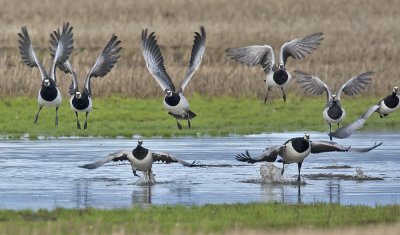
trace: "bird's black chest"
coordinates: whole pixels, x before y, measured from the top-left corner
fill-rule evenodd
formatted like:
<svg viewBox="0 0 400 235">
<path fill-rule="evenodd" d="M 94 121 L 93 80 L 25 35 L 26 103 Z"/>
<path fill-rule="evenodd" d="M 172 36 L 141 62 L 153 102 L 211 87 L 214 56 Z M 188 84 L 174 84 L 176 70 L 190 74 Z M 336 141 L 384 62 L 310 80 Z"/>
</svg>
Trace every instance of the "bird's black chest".
<svg viewBox="0 0 400 235">
<path fill-rule="evenodd" d="M 274 82 L 279 85 L 282 85 L 286 83 L 288 79 L 288 75 L 286 71 L 284 70 L 279 70 L 275 72 L 274 71 L 273 78 Z"/>
<path fill-rule="evenodd" d="M 137 159 L 142 160 L 146 157 L 148 153 L 148 149 L 141 147 L 142 146 L 137 146 L 132 152 L 133 156 Z"/>
<path fill-rule="evenodd" d="M 72 99 L 72 103 L 73 107 L 79 110 L 83 110 L 87 108 L 89 105 L 89 98 L 87 96 L 83 96 L 79 99 L 75 97 Z"/>
<path fill-rule="evenodd" d="M 302 137 L 298 137 L 300 138 L 293 138 L 291 142 L 293 148 L 296 152 L 301 153 L 305 152 L 308 148 L 309 149 L 310 144 L 309 141 L 308 141 Z"/>
<path fill-rule="evenodd" d="M 395 94 L 393 95 L 391 95 L 385 98 L 384 101 L 385 105 L 389 108 L 396 108 L 399 104 L 399 99 L 397 95 Z"/>
<path fill-rule="evenodd" d="M 40 94 L 41 98 L 47 101 L 54 101 L 52 100 L 56 99 L 58 93 L 57 89 L 55 85 L 46 86 L 42 85 L 42 87 L 40 91 Z"/>
<path fill-rule="evenodd" d="M 336 103 L 333 104 L 333 105 L 329 107 L 327 113 L 330 118 L 336 120 L 341 118 L 343 113 L 343 111 L 340 106 Z"/>
<path fill-rule="evenodd" d="M 171 97 L 166 96 L 165 98 L 165 102 L 170 106 L 176 106 L 179 102 L 181 98 L 180 97 L 178 93 L 173 93 Z"/>
</svg>

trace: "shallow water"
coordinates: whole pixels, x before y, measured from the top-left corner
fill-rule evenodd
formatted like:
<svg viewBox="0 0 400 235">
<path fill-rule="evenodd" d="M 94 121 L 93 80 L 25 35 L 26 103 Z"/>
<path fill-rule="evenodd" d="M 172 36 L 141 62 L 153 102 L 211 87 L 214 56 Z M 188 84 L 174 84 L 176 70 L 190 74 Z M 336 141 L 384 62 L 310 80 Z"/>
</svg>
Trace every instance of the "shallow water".
<svg viewBox="0 0 400 235">
<path fill-rule="evenodd" d="M 97 169 L 89 170 L 77 166 L 102 159 L 110 153 L 123 149 L 133 149 L 136 145 L 136 140 L 120 139 L 70 139 L 0 141 L 0 208 L 19 209 L 28 208 L 32 209 L 45 208 L 51 209 L 56 207 L 75 208 L 93 207 L 98 208 L 123 208 L 137 205 L 162 204 L 200 205 L 207 204 L 261 202 L 273 201 L 289 203 L 331 202 L 343 204 L 361 204 L 373 206 L 379 204 L 398 204 L 400 200 L 400 133 L 367 133 L 357 134 L 346 140 L 337 140 L 340 144 L 356 147 L 364 147 L 372 145 L 376 142 L 384 142 L 383 145 L 367 153 L 327 153 L 310 155 L 303 163 L 301 185 L 296 184 L 297 164 L 291 164 L 286 169 L 281 182 L 266 183 L 260 174 L 261 163 L 253 164 L 242 163 L 235 160 L 235 155 L 248 149 L 254 157 L 268 146 L 282 143 L 290 138 L 304 135 L 298 131 L 297 133 L 286 133 L 225 137 L 154 139 L 144 139 L 144 147 L 173 154 L 182 159 L 212 166 L 191 168 L 176 164 L 154 164 L 153 169 L 157 183 L 151 186 L 142 184 L 139 178 L 133 176 L 129 164 L 109 163 Z M 311 133 L 311 140 L 328 140 L 326 133 Z M 280 170 L 281 164 L 276 163 L 276 170 Z"/>
</svg>

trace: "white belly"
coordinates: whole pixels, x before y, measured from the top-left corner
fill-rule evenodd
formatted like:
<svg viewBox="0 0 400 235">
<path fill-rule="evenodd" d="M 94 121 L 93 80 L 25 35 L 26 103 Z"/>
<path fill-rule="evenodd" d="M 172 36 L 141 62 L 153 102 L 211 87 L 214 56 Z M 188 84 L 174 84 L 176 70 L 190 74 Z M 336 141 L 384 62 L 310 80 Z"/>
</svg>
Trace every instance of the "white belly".
<svg viewBox="0 0 400 235">
<path fill-rule="evenodd" d="M 390 108 L 386 106 L 383 100 L 380 103 L 380 108 L 378 109 L 378 113 L 382 115 L 385 114 L 389 114 L 395 111 L 399 108 L 399 104 L 396 108 Z"/>
<path fill-rule="evenodd" d="M 164 100 L 163 103 L 165 108 L 170 112 L 176 115 L 185 116 L 187 112 L 189 109 L 189 104 L 186 98 L 180 93 L 179 92 L 180 99 L 179 103 L 175 106 L 171 106 L 166 103 L 164 98 Z"/>
<path fill-rule="evenodd" d="M 75 96 L 71 96 L 70 101 L 70 106 L 73 111 L 78 112 L 90 112 L 92 108 L 92 100 L 89 96 L 88 100 L 89 98 L 89 103 L 88 107 L 82 110 L 77 109 L 72 105 L 72 101 L 74 97 Z"/>
<path fill-rule="evenodd" d="M 287 163 L 294 163 L 303 162 L 304 159 L 310 154 L 311 150 L 311 144 L 309 147 L 306 151 L 302 153 L 298 153 L 292 146 L 291 144 L 286 144 L 286 147 L 281 157 Z"/>
<path fill-rule="evenodd" d="M 40 93 L 41 89 L 40 91 L 39 89 L 38 100 L 39 105 L 44 106 L 54 107 L 58 107 L 61 103 L 62 101 L 62 97 L 60 92 L 58 88 L 56 88 L 57 90 L 57 95 L 55 99 L 51 101 L 47 101 L 41 98 Z"/>
<path fill-rule="evenodd" d="M 345 117 L 346 114 L 344 109 L 342 109 L 343 112 L 341 117 L 340 118 L 335 120 L 335 119 L 330 118 L 328 114 L 328 109 L 330 108 L 326 107 L 323 112 L 323 117 L 325 121 L 332 124 L 333 123 L 338 123 L 342 121 Z"/>
<path fill-rule="evenodd" d="M 153 162 L 152 151 L 149 151 L 147 156 L 144 159 L 140 160 L 136 158 L 130 153 L 128 157 L 129 158 L 132 169 L 140 171 L 145 171 L 143 172 L 150 170 L 152 167 Z"/>
<path fill-rule="evenodd" d="M 291 78 L 291 74 L 287 71 L 286 72 L 288 76 L 288 79 L 287 80 L 284 84 L 280 85 L 279 85 L 274 81 L 273 76 L 274 73 L 273 72 L 269 73 L 266 77 L 265 84 L 267 88 L 276 87 L 284 87 L 290 82 Z"/>
</svg>

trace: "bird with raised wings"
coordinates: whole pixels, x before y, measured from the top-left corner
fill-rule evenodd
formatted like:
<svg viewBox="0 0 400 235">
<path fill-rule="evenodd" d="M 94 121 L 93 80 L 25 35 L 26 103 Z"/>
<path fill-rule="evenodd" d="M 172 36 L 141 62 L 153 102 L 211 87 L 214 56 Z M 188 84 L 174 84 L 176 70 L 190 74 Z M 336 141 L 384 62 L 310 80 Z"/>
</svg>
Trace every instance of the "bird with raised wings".
<svg viewBox="0 0 400 235">
<path fill-rule="evenodd" d="M 22 32 L 18 33 L 19 39 L 19 49 L 23 62 L 30 67 L 38 67 L 41 75 L 42 81 L 41 87 L 38 94 L 38 101 L 39 107 L 34 119 L 34 123 L 36 124 L 38 120 L 39 114 L 43 107 L 56 107 L 55 125 L 58 126 L 58 110 L 62 100 L 61 93 L 57 86 L 57 82 L 55 72 L 57 64 L 63 63 L 68 60 L 73 48 L 73 38 L 72 27 L 67 23 L 63 24 L 62 32 L 60 33 L 58 43 L 54 45 L 53 60 L 50 66 L 49 74 L 47 73 L 42 63 L 37 57 L 32 44 L 26 27 L 22 27 Z"/>
<path fill-rule="evenodd" d="M 342 92 L 348 96 L 352 96 L 366 90 L 367 86 L 370 84 L 372 77 L 374 73 L 370 71 L 361 74 L 350 79 L 339 88 L 335 94 L 334 94 L 327 84 L 320 80 L 317 76 L 306 73 L 301 71 L 295 70 L 295 77 L 297 78 L 297 82 L 302 85 L 306 92 L 313 95 L 320 95 L 324 92 L 326 92 L 326 96 L 327 98 L 325 107 L 323 111 L 323 117 L 329 126 L 329 132 L 330 140 L 332 140 L 332 123 L 336 123 L 339 129 L 340 122 L 345 118 L 345 111 L 341 104 L 341 94 Z"/>
<path fill-rule="evenodd" d="M 76 120 L 78 129 L 82 129 L 79 121 L 78 112 L 85 112 L 86 116 L 85 115 L 84 129 L 87 129 L 87 121 L 89 112 L 91 112 L 92 108 L 92 103 L 91 80 L 94 77 L 103 77 L 107 75 L 111 70 L 117 62 L 120 56 L 119 53 L 122 48 L 119 46 L 121 42 L 114 34 L 111 38 L 86 76 L 83 92 L 80 91 L 78 85 L 78 79 L 76 73 L 71 64 L 69 60 L 68 60 L 63 63 L 57 64 L 60 69 L 66 73 L 72 73 L 72 80 L 71 85 L 69 89 L 69 93 L 71 96 L 70 101 L 70 105 L 71 109 L 75 112 Z M 56 47 L 61 36 L 59 31 L 54 31 L 51 35 L 51 55 L 54 56 L 55 55 Z"/>
<path fill-rule="evenodd" d="M 363 127 L 368 118 L 375 112 L 379 114 L 381 118 L 383 118 L 393 112 L 400 108 L 400 95 L 397 94 L 398 90 L 398 87 L 394 87 L 392 93 L 379 101 L 377 104 L 372 106 L 363 113 L 357 120 L 350 124 L 346 126 L 341 127 L 331 134 L 331 136 L 342 139 L 350 136 L 357 130 Z"/>
<path fill-rule="evenodd" d="M 154 176 L 152 172 L 152 168 L 153 162 L 175 163 L 179 163 L 183 165 L 189 167 L 194 166 L 195 162 L 191 163 L 184 161 L 179 159 L 173 155 L 167 153 L 161 152 L 157 152 L 143 147 L 143 141 L 139 140 L 137 146 L 132 150 L 124 150 L 118 151 L 107 156 L 106 158 L 99 161 L 81 166 L 82 167 L 88 169 L 94 169 L 99 167 L 106 163 L 113 161 L 113 162 L 124 161 L 129 161 L 131 165 L 132 171 L 134 175 L 139 177 L 136 171 L 140 171 L 144 172 L 146 181 L 150 183 L 154 183 L 155 181 Z"/>
<path fill-rule="evenodd" d="M 252 158 L 247 150 L 245 154 L 243 153 L 237 155 L 236 160 L 244 162 L 252 163 L 259 162 L 274 162 L 278 159 L 278 161 L 283 163 L 283 167 L 281 173 L 283 175 L 285 164 L 298 163 L 298 177 L 297 179 L 300 183 L 300 173 L 303 161 L 310 153 L 337 152 L 367 152 L 381 145 L 383 143 L 375 144 L 374 146 L 366 148 L 354 148 L 350 146 L 343 146 L 331 141 L 310 141 L 310 135 L 306 133 L 303 137 L 298 137 L 287 140 L 283 145 L 272 146 L 266 149 L 261 155 Z M 278 157 L 278 156 L 282 157 L 279 160 Z"/>
<path fill-rule="evenodd" d="M 175 118 L 177 122 L 178 129 L 182 131 L 182 126 L 179 121 L 179 120 L 183 119 L 188 121 L 188 128 L 191 128 L 191 120 L 197 115 L 189 109 L 189 103 L 184 95 L 184 91 L 186 86 L 200 65 L 205 51 L 206 35 L 205 29 L 201 25 L 200 32 L 195 32 L 194 41 L 189 62 L 189 67 L 186 73 L 185 77 L 179 90 L 176 89 L 164 66 L 164 61 L 153 31 L 148 35 L 147 29 L 143 29 L 141 37 L 141 46 L 146 65 L 149 71 L 159 84 L 163 90 L 164 94 L 164 99 L 163 103 L 169 114 Z"/>
<path fill-rule="evenodd" d="M 284 88 L 291 80 L 291 75 L 286 68 L 287 59 L 291 57 L 297 60 L 305 58 L 307 54 L 311 54 L 323 40 L 323 33 L 315 33 L 304 37 L 295 39 L 294 39 L 283 44 L 280 49 L 279 59 L 279 63 L 276 65 L 274 52 L 272 47 L 268 45 L 255 45 L 238 48 L 230 48 L 226 49 L 226 54 L 232 59 L 252 67 L 260 65 L 264 71 L 266 78 L 264 81 L 267 89 L 267 93 L 264 100 L 265 104 L 267 101 L 269 92 L 273 87 L 277 87 L 281 88 L 283 100 L 286 101 L 286 96 Z"/>
</svg>

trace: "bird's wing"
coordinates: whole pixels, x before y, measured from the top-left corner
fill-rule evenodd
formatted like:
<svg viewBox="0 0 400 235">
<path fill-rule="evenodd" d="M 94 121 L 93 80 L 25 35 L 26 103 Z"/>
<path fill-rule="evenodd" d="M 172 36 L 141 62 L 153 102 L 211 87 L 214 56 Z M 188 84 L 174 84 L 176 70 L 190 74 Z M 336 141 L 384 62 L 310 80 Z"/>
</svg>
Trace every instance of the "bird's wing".
<svg viewBox="0 0 400 235">
<path fill-rule="evenodd" d="M 164 65 L 164 61 L 159 47 L 155 38 L 154 31 L 147 36 L 147 29 L 142 30 L 141 41 L 142 55 L 143 54 L 147 67 L 149 71 L 159 84 L 164 91 L 168 89 L 175 92 L 175 87 L 166 70 Z"/>
<path fill-rule="evenodd" d="M 332 94 L 331 89 L 322 81 L 317 77 L 313 75 L 297 70 L 294 71 L 297 82 L 300 83 L 307 93 L 314 95 L 319 95 L 323 93 L 325 90 L 327 97 L 327 103 Z"/>
<path fill-rule="evenodd" d="M 68 92 L 70 95 L 74 95 L 76 91 L 78 91 L 79 90 L 78 85 L 78 81 L 77 76 L 72 66 L 69 61 L 68 59 L 63 65 L 64 66 L 65 66 L 72 75 L 72 81 Z"/>
<path fill-rule="evenodd" d="M 265 161 L 268 162 L 275 162 L 280 151 L 280 149 L 284 147 L 284 145 L 280 145 L 276 146 L 273 146 L 269 148 L 268 148 L 260 155 L 256 157 L 251 157 L 247 149 L 245 154 L 243 153 L 236 155 L 236 160 L 244 162 L 252 163 Z"/>
<path fill-rule="evenodd" d="M 152 151 L 153 161 L 160 161 L 166 163 L 179 163 L 185 166 L 190 166 L 188 167 L 194 166 L 194 163 L 196 162 L 190 163 L 189 163 L 178 158 L 171 154 L 166 153 L 162 152 L 156 152 Z"/>
<path fill-rule="evenodd" d="M 42 80 L 46 78 L 47 78 L 47 74 L 42 64 L 38 59 L 34 51 L 28 32 L 26 27 L 22 27 L 21 29 L 22 33 L 18 33 L 19 39 L 19 51 L 21 55 L 22 59 L 23 62 L 30 67 L 38 67 L 41 75 Z"/>
<path fill-rule="evenodd" d="M 311 54 L 317 47 L 321 42 L 323 39 L 323 33 L 314 33 L 314 34 L 306 36 L 306 37 L 294 39 L 282 45 L 280 53 L 280 64 L 286 64 L 288 57 L 292 57 L 295 59 L 300 59 L 304 58 L 307 54 Z"/>
<path fill-rule="evenodd" d="M 337 92 L 336 97 L 337 95 L 338 100 L 340 100 L 340 96 L 342 91 L 347 95 L 352 96 L 357 94 L 365 90 L 370 83 L 374 72 L 368 71 L 357 76 L 353 77 L 344 84 L 341 87 Z"/>
<path fill-rule="evenodd" d="M 67 74 L 71 73 L 72 75 L 72 81 L 68 92 L 71 96 L 72 95 L 78 90 L 78 81 L 76 73 L 72 67 L 71 63 L 70 62 L 68 58 L 64 63 L 60 63 L 56 66 L 62 71 Z M 54 58 L 61 35 L 60 30 L 58 29 L 51 34 L 50 35 L 50 48 L 49 46 L 51 58 Z"/>
<path fill-rule="evenodd" d="M 62 64 L 63 64 L 68 60 L 73 48 L 73 32 L 72 34 L 73 27 L 69 25 L 69 23 L 68 22 L 63 24 L 63 28 L 56 47 L 54 52 L 53 61 L 50 70 L 50 78 L 51 78 L 56 82 L 55 70 L 57 65 Z M 52 48 L 52 42 L 50 42 L 50 48 Z M 52 41 L 52 39 L 49 40 Z"/>
<path fill-rule="evenodd" d="M 264 70 L 265 74 L 268 74 L 272 72 L 272 69 L 275 64 L 275 59 L 273 49 L 270 45 L 254 45 L 253 46 L 249 46 L 238 48 L 230 48 L 226 49 L 226 53 L 228 57 L 246 65 L 253 67 L 257 65 L 261 65 Z"/>
<path fill-rule="evenodd" d="M 341 139 L 349 137 L 351 135 L 357 130 L 363 127 L 364 124 L 369 117 L 376 111 L 380 108 L 380 105 L 373 105 L 360 116 L 357 120 L 350 124 L 346 126 L 344 126 L 336 130 L 335 132 L 331 133 L 331 136 L 336 138 L 340 138 Z"/>
<path fill-rule="evenodd" d="M 99 161 L 93 163 L 87 164 L 80 166 L 80 167 L 88 169 L 94 169 L 99 167 L 108 162 L 112 161 L 116 162 L 117 161 L 128 161 L 128 155 L 129 155 L 131 151 L 129 150 L 123 150 L 110 154 L 105 158 Z"/>
<path fill-rule="evenodd" d="M 112 36 L 110 40 L 105 47 L 101 53 L 98 57 L 95 63 L 87 75 L 85 80 L 85 84 L 84 88 L 87 93 L 88 91 L 88 95 L 91 96 L 91 78 L 94 77 L 103 77 L 108 74 L 117 62 L 120 57 L 119 51 L 123 48 L 119 46 L 121 42 L 118 38 L 117 36 L 113 35 Z"/>
<path fill-rule="evenodd" d="M 203 55 L 205 51 L 206 35 L 206 34 L 205 30 L 203 26 L 200 26 L 200 33 L 196 32 L 195 31 L 194 42 L 192 49 L 189 63 L 189 67 L 184 80 L 183 81 L 181 87 L 181 91 L 183 92 L 186 86 L 193 75 L 200 65 L 202 60 Z"/>
<path fill-rule="evenodd" d="M 54 31 L 50 35 L 50 45 L 49 50 L 50 48 L 50 54 L 52 58 L 54 58 L 61 35 L 60 29 L 58 29 Z M 69 61 L 68 60 L 64 63 L 57 64 L 57 67 L 66 74 L 71 73 L 67 65 L 65 64 Z"/>
<path fill-rule="evenodd" d="M 344 146 L 332 141 L 312 141 L 311 144 L 311 153 L 333 152 L 335 151 L 338 152 L 349 152 L 347 151 L 354 152 L 367 152 L 383 144 L 384 143 L 375 144 L 374 146 L 365 148 L 354 148 L 350 146 Z"/>
<path fill-rule="evenodd" d="M 337 152 L 347 152 L 352 147 L 348 146 L 343 146 L 338 144 L 338 143 L 330 141 L 311 141 L 311 153 L 315 153 L 332 152 L 336 151 Z"/>
</svg>

